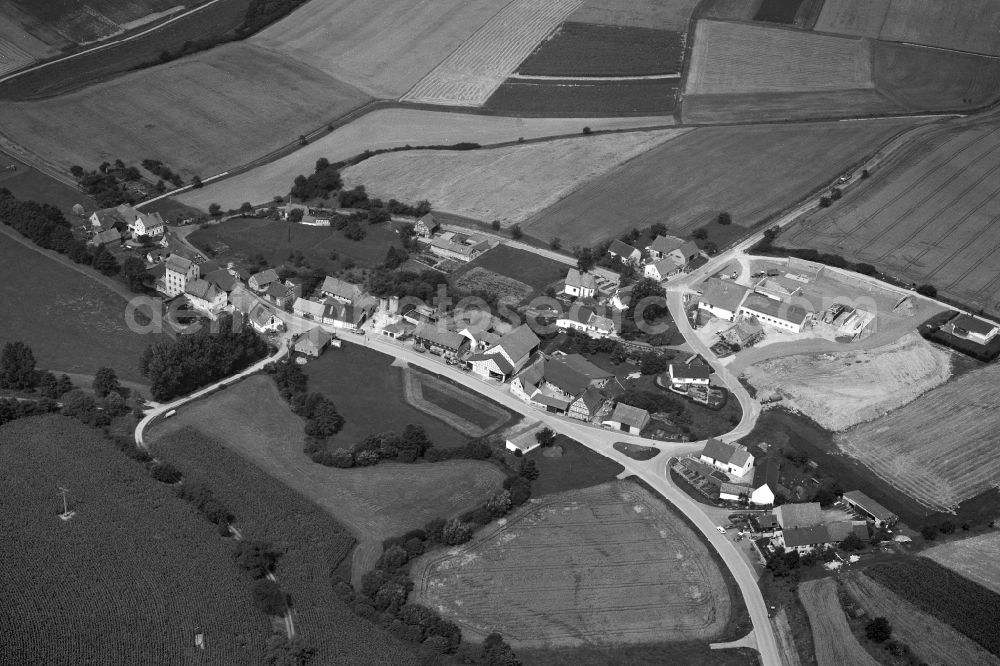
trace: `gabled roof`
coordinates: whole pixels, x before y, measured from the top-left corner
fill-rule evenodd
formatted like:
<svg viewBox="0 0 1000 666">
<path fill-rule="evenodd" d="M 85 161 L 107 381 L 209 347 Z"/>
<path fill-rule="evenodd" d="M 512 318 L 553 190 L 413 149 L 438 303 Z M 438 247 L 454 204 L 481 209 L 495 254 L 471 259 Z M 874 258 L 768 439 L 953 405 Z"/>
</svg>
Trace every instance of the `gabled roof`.
<svg viewBox="0 0 1000 666">
<path fill-rule="evenodd" d="M 249 316 L 250 320 L 260 326 L 264 326 L 269 323 L 273 315 L 271 311 L 262 304 L 259 303 L 250 310 Z"/>
<path fill-rule="evenodd" d="M 223 291 L 228 292 L 232 291 L 236 284 L 236 278 L 224 268 L 221 268 L 204 275 L 205 279 L 214 284 Z"/>
<path fill-rule="evenodd" d="M 513 367 L 502 354 L 497 353 L 491 354 L 483 353 L 479 353 L 470 356 L 468 359 L 469 362 L 484 361 L 492 360 L 504 375 L 510 375 L 514 369 Z"/>
<path fill-rule="evenodd" d="M 647 248 L 655 252 L 666 254 L 681 248 L 685 243 L 685 241 L 677 237 L 666 235 L 668 236 L 659 236 L 654 239 Z"/>
<path fill-rule="evenodd" d="M 856 504 L 870 514 L 880 520 L 889 521 L 896 519 L 896 515 L 885 507 L 859 490 L 854 490 L 843 493 L 843 498 Z"/>
<path fill-rule="evenodd" d="M 251 279 L 254 279 L 259 287 L 265 286 L 279 279 L 277 272 L 273 269 L 267 269 L 251 276 Z"/>
<path fill-rule="evenodd" d="M 709 379 L 712 373 L 711 367 L 699 365 L 673 364 L 668 365 L 668 375 L 674 378 L 689 379 Z"/>
<path fill-rule="evenodd" d="M 614 376 L 614 373 L 609 372 L 597 366 L 578 353 L 553 357 L 552 361 L 563 363 L 578 372 L 584 375 L 592 381 L 606 379 Z"/>
<path fill-rule="evenodd" d="M 628 257 L 640 251 L 636 248 L 627 244 L 617 238 L 609 245 L 608 252 L 613 255 Z"/>
<path fill-rule="evenodd" d="M 733 338 L 742 345 L 760 335 L 763 331 L 761 324 L 754 319 L 744 319 L 735 323 L 730 327 L 720 333 L 725 337 L 727 336 Z"/>
<path fill-rule="evenodd" d="M 831 541 L 829 533 L 825 525 L 814 525 L 807 527 L 784 528 L 782 535 L 786 547 L 808 546 L 828 543 Z"/>
<path fill-rule="evenodd" d="M 709 438 L 700 454 L 714 460 L 724 463 L 729 463 L 736 449 L 734 445 L 725 443 L 715 438 Z"/>
<path fill-rule="evenodd" d="M 400 320 L 400 321 L 390 324 L 384 327 L 383 330 L 391 333 L 400 334 L 410 334 L 415 330 L 416 326 L 406 320 Z"/>
<path fill-rule="evenodd" d="M 432 343 L 446 348 L 455 350 L 460 349 L 466 338 L 459 333 L 441 328 L 433 324 L 422 323 L 414 330 L 414 337 L 426 340 Z"/>
<path fill-rule="evenodd" d="M 106 230 L 120 223 L 125 223 L 124 219 L 117 209 L 113 208 L 106 209 L 102 209 L 94 212 L 91 217 L 96 217 L 102 229 Z"/>
<path fill-rule="evenodd" d="M 606 402 L 606 398 L 600 389 L 592 386 L 583 393 L 580 399 L 581 399 L 587 408 L 590 416 L 594 416 Z"/>
<path fill-rule="evenodd" d="M 568 409 L 572 401 L 566 399 L 554 396 L 550 396 L 542 393 L 539 393 L 532 397 L 532 400 L 541 404 L 559 409 L 564 411 Z"/>
<path fill-rule="evenodd" d="M 289 292 L 289 288 L 279 282 L 271 282 L 267 287 L 266 294 L 273 298 L 284 298 L 288 296 Z"/>
<path fill-rule="evenodd" d="M 668 275 L 679 268 L 683 267 L 683 263 L 679 262 L 673 257 L 668 256 L 652 264 L 660 276 Z"/>
<path fill-rule="evenodd" d="M 590 379 L 584 374 L 566 364 L 554 359 L 549 359 L 545 361 L 544 378 L 546 382 L 556 387 L 565 393 L 574 396 L 580 396 L 590 385 Z"/>
<path fill-rule="evenodd" d="M 510 358 L 516 362 L 528 355 L 540 344 L 540 340 L 527 324 L 523 324 L 502 336 L 496 345 L 504 350 Z"/>
<path fill-rule="evenodd" d="M 246 315 L 257 303 L 257 300 L 248 292 L 242 287 L 234 289 L 230 296 L 230 301 L 236 311 Z"/>
<path fill-rule="evenodd" d="M 318 326 L 316 326 L 310 329 L 297 340 L 295 345 L 297 349 L 301 346 L 313 348 L 318 350 L 324 347 L 333 339 L 333 335 Z"/>
<path fill-rule="evenodd" d="M 215 285 L 204 279 L 196 278 L 187 282 L 185 288 L 185 293 L 196 298 L 208 301 L 214 300 L 220 293 Z"/>
<path fill-rule="evenodd" d="M 779 467 L 776 460 L 772 458 L 765 458 L 754 470 L 754 475 L 752 485 L 755 490 L 760 488 L 766 485 L 773 493 L 777 494 L 779 479 Z"/>
<path fill-rule="evenodd" d="M 631 427 L 641 429 L 648 423 L 650 418 L 649 414 L 646 410 L 619 402 L 615 407 L 610 420 L 622 423 Z"/>
<path fill-rule="evenodd" d="M 354 326 L 357 326 L 367 314 L 366 308 L 353 304 L 346 304 L 336 301 L 328 301 L 325 305 L 324 317 L 328 317 Z"/>
<path fill-rule="evenodd" d="M 360 286 L 348 282 L 332 276 L 327 276 L 324 280 L 320 289 L 321 293 L 327 294 L 353 302 L 361 297 L 363 291 Z"/>
<path fill-rule="evenodd" d="M 807 319 L 810 313 L 801 306 L 771 299 L 761 294 L 753 292 L 748 294 L 741 307 L 750 311 L 785 321 L 793 324 L 800 325 Z"/>
<path fill-rule="evenodd" d="M 967 314 L 961 314 L 951 322 L 954 327 L 973 333 L 984 336 L 988 335 L 996 328 L 1000 325 L 993 322 L 977 318 Z"/>
<path fill-rule="evenodd" d="M 520 379 L 522 383 L 525 387 L 536 387 L 541 383 L 544 378 L 544 372 L 547 361 L 544 357 L 539 357 L 538 359 L 530 363 L 526 366 L 516 375 L 515 379 Z"/>
<path fill-rule="evenodd" d="M 822 522 L 821 509 L 818 502 L 809 502 L 807 503 L 784 504 L 775 508 L 774 513 L 779 523 L 783 529 L 787 529 L 797 527 L 806 527 L 818 524 Z"/>
<path fill-rule="evenodd" d="M 192 261 L 177 254 L 171 254 L 166 261 L 166 269 L 179 273 L 186 274 L 193 265 Z"/>
<path fill-rule="evenodd" d="M 115 208 L 115 210 L 122 220 L 128 225 L 133 224 L 136 220 L 141 218 L 142 214 L 130 204 L 122 203 Z"/>
<path fill-rule="evenodd" d="M 432 230 L 439 226 L 438 222 L 432 213 L 429 212 L 424 215 L 418 219 L 418 223 L 423 223 L 428 229 Z"/>
<path fill-rule="evenodd" d="M 115 227 L 96 233 L 91 242 L 95 245 L 102 245 L 121 240 L 121 234 Z"/>
<path fill-rule="evenodd" d="M 313 318 L 318 318 L 323 317 L 326 311 L 326 307 L 323 303 L 298 297 L 293 304 L 293 311 L 307 313 L 313 316 Z"/>
<path fill-rule="evenodd" d="M 710 277 L 702 284 L 702 295 L 699 300 L 712 306 L 732 312 L 736 312 L 749 289 L 731 280 L 724 280 L 714 277 Z"/>
<path fill-rule="evenodd" d="M 692 241 L 685 241 L 678 249 L 685 258 L 694 256 L 699 255 L 701 251 L 696 244 Z"/>
<path fill-rule="evenodd" d="M 855 534 L 861 539 L 867 541 L 869 537 L 866 523 L 862 521 L 855 522 L 847 520 L 826 523 L 830 541 L 836 543 L 840 542 L 847 538 L 850 534 Z"/>
<path fill-rule="evenodd" d="M 595 276 L 588 272 L 581 273 L 577 268 L 569 268 L 565 282 L 567 286 L 585 289 L 596 290 L 597 286 Z"/>
</svg>

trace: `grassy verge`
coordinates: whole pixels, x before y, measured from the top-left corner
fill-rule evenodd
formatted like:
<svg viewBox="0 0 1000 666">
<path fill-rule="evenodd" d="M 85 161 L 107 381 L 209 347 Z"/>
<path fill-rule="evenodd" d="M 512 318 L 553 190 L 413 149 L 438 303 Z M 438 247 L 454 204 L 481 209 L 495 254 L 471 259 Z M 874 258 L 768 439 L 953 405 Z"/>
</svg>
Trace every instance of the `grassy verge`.
<svg viewBox="0 0 1000 666">
<path fill-rule="evenodd" d="M 560 434 L 552 448 L 539 448 L 526 455 L 527 459 L 534 460 L 540 473 L 539 478 L 532 483 L 532 492 L 534 497 L 597 485 L 615 479 L 624 469 L 621 465 L 589 449 L 578 442 Z M 562 455 L 557 456 L 549 455 L 558 448 L 562 450 Z"/>
</svg>

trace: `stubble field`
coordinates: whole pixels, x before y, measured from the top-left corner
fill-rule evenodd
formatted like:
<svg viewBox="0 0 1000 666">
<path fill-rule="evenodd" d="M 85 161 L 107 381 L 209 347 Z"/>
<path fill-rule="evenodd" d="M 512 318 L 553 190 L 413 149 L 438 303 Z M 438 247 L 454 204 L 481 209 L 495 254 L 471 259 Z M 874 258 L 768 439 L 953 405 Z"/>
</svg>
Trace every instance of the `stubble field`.
<svg viewBox="0 0 1000 666">
<path fill-rule="evenodd" d="M 933 547 L 923 552 L 922 555 L 995 592 L 1000 594 L 1000 560 L 995 556 L 1000 550 L 1000 532 L 993 532 L 983 535 L 964 539 Z"/>
<path fill-rule="evenodd" d="M 582 5 L 568 19 L 572 21 L 605 25 L 615 25 L 679 31 L 686 31 L 692 13 L 699 0 L 583 0 Z"/>
<path fill-rule="evenodd" d="M 801 583 L 798 588 L 798 595 L 808 615 L 813 637 L 816 658 L 818 666 L 841 666 L 845 664 L 851 664 L 855 666 L 878 666 L 878 662 L 873 659 L 858 642 L 852 633 L 838 598 L 836 581 L 831 578 L 822 578 Z"/>
<path fill-rule="evenodd" d="M 597 179 L 529 219 L 524 225 L 526 232 L 543 239 L 559 237 L 588 247 L 634 228 L 642 228 L 656 222 L 664 222 L 672 234 L 683 237 L 716 217 L 720 211 L 730 211 L 734 223 L 748 228 L 771 215 L 808 190 L 833 180 L 850 165 L 858 162 L 893 135 L 911 125 L 914 121 L 898 119 L 847 123 L 699 128 L 636 157 L 615 171 Z M 767 169 L 754 169 L 751 164 L 766 165 Z"/>
<path fill-rule="evenodd" d="M 722 632 L 732 609 L 723 578 L 698 537 L 645 491 L 629 482 L 617 482 L 546 497 L 543 502 L 529 504 L 502 524 L 491 525 L 466 546 L 435 552 L 415 562 L 415 597 L 474 634 L 483 636 L 497 630 L 515 646 L 548 647 L 707 639 Z"/>
<path fill-rule="evenodd" d="M 684 48 L 684 33 L 644 28 L 599 25 L 577 22 L 565 22 L 547 38 L 517 67 L 517 75 L 568 76 L 634 76 L 668 74 L 680 72 Z"/>
<path fill-rule="evenodd" d="M 973 124 L 953 127 L 929 134 L 910 146 L 892 168 L 879 170 L 863 187 L 846 195 L 836 206 L 813 215 L 781 236 L 783 245 L 810 247 L 844 256 L 853 261 L 869 263 L 890 274 L 921 284 L 933 284 L 942 294 L 994 313 L 1000 311 L 1000 250 L 1000 195 L 1000 125 L 990 119 Z"/>
<path fill-rule="evenodd" d="M 879 419 L 860 425 L 837 436 L 836 443 L 841 450 L 860 461 L 888 483 L 901 490 L 926 507 L 944 511 L 952 510 L 963 500 L 974 497 L 994 487 L 1000 477 L 1000 451 L 996 446 L 996 433 L 1000 423 L 1000 406 L 995 389 L 1000 376 L 1000 366 L 992 365 L 965 374 L 927 393 L 905 406 Z"/>
<path fill-rule="evenodd" d="M 877 418 L 908 403 L 947 380 L 951 373 L 950 353 L 927 342 L 916 333 L 909 333 L 893 343 L 867 351 L 845 352 L 791 356 L 767 361 L 748 368 L 744 371 L 749 381 L 760 390 L 773 389 L 781 395 L 783 407 L 807 415 L 828 430 L 837 431 Z"/>
<path fill-rule="evenodd" d="M 515 116 L 569 118 L 583 116 L 649 116 L 659 114 L 656 125 L 674 124 L 673 114 L 677 104 L 678 79 L 638 79 L 590 81 L 584 78 L 535 80 L 515 78 L 508 78 L 485 103 L 484 108 L 496 113 Z"/>
<path fill-rule="evenodd" d="M 634 132 L 555 140 L 547 142 L 471 151 L 409 151 L 378 155 L 345 170 L 343 175 L 346 186 L 364 185 L 371 194 L 385 198 L 390 196 L 406 201 L 430 200 L 435 209 L 485 221 L 500 220 L 503 225 L 522 221 L 590 181 L 610 172 L 623 163 L 682 134 L 686 130 L 661 130 L 653 132 Z"/>
</svg>

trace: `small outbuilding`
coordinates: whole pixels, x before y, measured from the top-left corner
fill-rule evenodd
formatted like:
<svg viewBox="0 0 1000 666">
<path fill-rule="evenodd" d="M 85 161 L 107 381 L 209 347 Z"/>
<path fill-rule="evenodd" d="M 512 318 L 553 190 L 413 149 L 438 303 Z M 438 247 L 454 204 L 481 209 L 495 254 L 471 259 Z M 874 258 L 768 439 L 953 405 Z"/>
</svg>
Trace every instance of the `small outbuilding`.
<svg viewBox="0 0 1000 666">
<path fill-rule="evenodd" d="M 619 402 L 615 407 L 610 417 L 602 423 L 614 429 L 636 435 L 640 434 L 642 430 L 650 422 L 650 415 L 646 410 Z"/>
<path fill-rule="evenodd" d="M 873 521 L 876 527 L 890 527 L 898 521 L 898 517 L 882 505 L 862 492 L 857 490 L 845 492 L 842 499 L 847 506 L 864 517 Z"/>
<path fill-rule="evenodd" d="M 335 337 L 331 334 L 318 326 L 314 326 L 296 340 L 294 347 L 295 351 L 313 357 L 319 357 Z"/>
</svg>

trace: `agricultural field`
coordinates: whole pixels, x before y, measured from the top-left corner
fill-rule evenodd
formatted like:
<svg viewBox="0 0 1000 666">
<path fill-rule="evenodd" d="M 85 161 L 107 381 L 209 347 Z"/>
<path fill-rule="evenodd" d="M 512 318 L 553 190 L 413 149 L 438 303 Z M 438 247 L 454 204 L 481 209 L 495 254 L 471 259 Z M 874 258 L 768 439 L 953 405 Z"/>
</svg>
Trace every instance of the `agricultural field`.
<svg viewBox="0 0 1000 666">
<path fill-rule="evenodd" d="M 71 373 L 92 374 L 101 366 L 113 367 L 122 379 L 145 382 L 138 370 L 140 356 L 148 345 L 159 341 L 159 336 L 134 333 L 126 325 L 125 316 L 126 300 L 87 275 L 94 270 L 85 266 L 67 266 L 5 236 L 0 236 L 0 309 L 5 314 L 0 320 L 0 342 L 23 340 L 32 347 L 39 368 Z"/>
<path fill-rule="evenodd" d="M 825 0 L 822 10 L 814 28 L 818 31 L 874 38 L 878 38 L 893 0 Z"/>
<path fill-rule="evenodd" d="M 460 106 L 482 106 L 497 88 L 535 48 L 538 44 L 580 6 L 582 0 L 514 0 L 505 6 L 473 35 L 454 50 L 429 73 L 401 97 L 401 101 Z"/>
<path fill-rule="evenodd" d="M 874 660 L 858 642 L 852 633 L 838 598 L 836 580 L 831 578 L 823 578 L 802 582 L 798 588 L 799 599 L 807 612 L 812 630 L 816 658 L 818 666 L 840 666 L 847 664 L 862 666 L 877 666 L 878 662 Z"/>
<path fill-rule="evenodd" d="M 624 76 L 670 74 L 680 72 L 684 53 L 684 33 L 643 28 L 568 22 L 563 24 L 534 50 L 517 68 L 517 75 L 566 76 Z"/>
<path fill-rule="evenodd" d="M 685 91 L 685 95 L 778 92 L 797 92 L 862 89 L 873 87 L 869 42 L 858 39 L 830 36 L 772 27 L 712 21 L 699 21 L 694 38 L 694 43 Z"/>
<path fill-rule="evenodd" d="M 93 211 L 98 207 L 95 201 L 80 190 L 39 171 L 20 159 L 5 152 L 0 153 L 0 188 L 8 189 L 17 199 L 48 203 L 60 209 L 69 220 L 76 221 L 72 214 L 72 209 L 75 204 L 82 204 L 87 211 Z M 9 171 L 4 168 L 12 165 L 17 166 L 16 170 Z"/>
<path fill-rule="evenodd" d="M 740 21 L 751 21 L 756 14 L 759 7 L 763 0 L 708 0 L 699 14 L 699 19 L 716 19 Z"/>
<path fill-rule="evenodd" d="M 317 70 L 258 47 L 239 43 L 224 45 L 198 55 L 139 72 L 78 92 L 39 102 L 0 103 L 6 137 L 66 169 L 75 164 L 93 167 L 105 160 L 122 159 L 131 165 L 146 158 L 159 159 L 186 177 L 196 173 L 204 177 L 249 161 L 293 141 L 296 137 L 364 103 L 368 98 L 361 91 L 331 78 Z M 115 99 L 116 113 L 108 114 L 108 99 Z"/>
<path fill-rule="evenodd" d="M 134 0 L 124 3 L 114 0 L 87 0 L 86 5 L 72 0 L 49 0 L 39 3 L 28 0 L 5 0 L 0 8 L 0 16 L 11 17 L 19 14 L 22 28 L 37 39 L 58 48 L 103 40 L 148 21 L 177 6 L 176 0 Z M 192 5 L 201 4 L 195 1 Z"/>
<path fill-rule="evenodd" d="M 204 483 L 236 516 L 236 526 L 245 538 L 270 543 L 281 553 L 277 566 L 277 574 L 281 588 L 292 598 L 296 633 L 303 643 L 316 649 L 315 663 L 370 663 L 415 664 L 421 662 L 412 654 L 412 648 L 358 615 L 334 592 L 331 580 L 333 574 L 350 577 L 350 555 L 356 540 L 328 512 L 305 494 L 298 492 L 228 448 L 222 441 L 204 436 L 192 427 L 185 427 L 169 434 L 156 432 L 151 445 L 155 455 L 178 467 L 187 479 Z"/>
<path fill-rule="evenodd" d="M 413 595 L 418 602 L 431 606 L 472 634 L 483 636 L 497 630 L 515 647 L 553 647 L 714 638 L 724 630 L 732 610 L 724 579 L 698 536 L 646 491 L 630 482 L 613 482 L 591 488 L 555 495 L 528 505 L 503 523 L 484 528 L 467 546 L 434 552 L 416 561 L 412 571 L 416 583 Z"/>
<path fill-rule="evenodd" d="M 515 248 L 505 244 L 501 244 L 462 267 L 451 276 L 453 281 L 460 281 L 470 272 L 480 269 L 528 285 L 537 293 L 542 292 L 555 282 L 566 277 L 568 267 L 564 264 L 532 252 Z"/>
<path fill-rule="evenodd" d="M 805 414 L 828 430 L 840 431 L 860 423 L 873 420 L 912 401 L 927 391 L 945 382 L 951 374 L 951 353 L 931 344 L 914 332 L 906 335 L 895 342 L 869 350 L 791 356 L 770 360 L 747 368 L 744 372 L 750 382 L 760 391 L 773 388 L 787 409 Z"/>
<path fill-rule="evenodd" d="M 498 467 L 488 462 L 461 460 L 424 464 L 382 463 L 376 466 L 351 469 L 332 468 L 313 463 L 303 451 L 303 421 L 289 410 L 270 378 L 258 374 L 210 397 L 185 407 L 177 415 L 155 426 L 151 435 L 154 441 L 190 427 L 207 438 L 218 440 L 229 449 L 316 504 L 352 531 L 360 543 L 354 555 L 353 573 L 356 579 L 367 571 L 381 552 L 381 540 L 417 527 L 436 517 L 450 517 L 476 506 L 500 489 L 504 476 Z M 400 396 L 395 404 L 389 401 L 393 393 L 401 393 L 401 381 L 387 374 L 377 379 L 372 376 L 377 366 L 361 366 L 357 357 L 353 362 L 341 360 L 341 374 L 322 383 L 311 370 L 309 390 L 321 392 L 334 401 L 347 423 L 344 430 L 331 441 L 331 446 L 349 448 L 369 434 L 400 429 L 408 423 L 424 424 L 432 441 L 442 447 L 447 445 L 437 436 L 444 425 L 435 429 L 424 414 L 406 405 Z M 417 418 L 401 417 L 399 405 L 415 413 Z M 328 351 L 323 360 L 345 352 L 341 350 Z M 370 420 L 377 410 L 378 422 Z M 340 387 L 335 391 L 330 388 L 335 382 Z"/>
<path fill-rule="evenodd" d="M 672 115 L 677 103 L 678 79 L 652 79 L 586 82 L 579 79 L 533 80 L 512 78 L 506 80 L 486 102 L 484 108 L 496 113 L 507 115 L 567 117 L 591 116 L 642 116 L 659 115 L 664 117 L 655 124 L 673 124 Z"/>
<path fill-rule="evenodd" d="M 497 14 L 500 5 L 486 0 L 447 0 L 430 3 L 401 4 L 392 0 L 335 0 L 326 2 L 312 2 L 252 38 L 253 43 L 296 59 L 363 90 L 376 97 L 396 98 L 403 94 Z"/>
<path fill-rule="evenodd" d="M 894 639 L 903 643 L 925 663 L 946 666 L 966 666 L 970 664 L 1000 665 L 1000 659 L 992 655 L 976 643 L 949 626 L 921 611 L 912 604 L 870 578 L 857 572 L 852 572 L 843 579 L 846 590 L 853 600 L 861 606 L 870 618 L 884 617 L 890 622 Z"/>
<path fill-rule="evenodd" d="M 735 224 L 749 229 L 809 190 L 831 181 L 895 134 L 914 123 L 905 119 L 842 123 L 698 128 L 631 160 L 617 170 L 595 180 L 529 219 L 524 225 L 526 233 L 545 239 L 556 237 L 589 247 L 634 228 L 644 228 L 655 222 L 664 222 L 672 234 L 683 237 L 716 217 L 720 211 L 730 211 Z M 748 160 L 769 166 L 749 177 L 746 166 Z"/>
<path fill-rule="evenodd" d="M 1000 595 L 970 581 L 925 558 L 916 557 L 879 563 L 863 569 L 864 574 L 914 605 L 921 611 L 952 627 L 984 648 L 994 656 L 1000 656 L 1000 636 L 997 632 L 995 619 L 1000 611 Z"/>
<path fill-rule="evenodd" d="M 1000 477 L 1000 453 L 997 449 L 995 434 L 1000 423 L 1000 412 L 994 387 L 1000 376 L 1000 366 L 990 365 L 963 375 L 929 392 L 902 408 L 874 421 L 857 426 L 837 436 L 836 443 L 843 452 L 860 461 L 888 483 L 903 491 L 924 506 L 942 511 L 953 510 L 960 502 L 990 490 Z"/>
<path fill-rule="evenodd" d="M 244 200 L 256 204 L 271 201 L 274 195 L 286 195 L 296 175 L 310 172 L 317 159 L 324 158 L 336 163 L 366 151 L 406 146 L 450 145 L 460 142 L 475 142 L 483 145 L 561 135 L 578 135 L 586 125 L 594 131 L 609 129 L 631 129 L 672 124 L 672 119 L 656 117 L 614 118 L 519 118 L 395 108 L 376 110 L 361 117 L 288 155 L 244 173 L 180 194 L 177 200 L 205 211 L 211 203 L 218 202 L 225 208 L 237 208 Z"/>
<path fill-rule="evenodd" d="M 861 89 L 803 92 L 695 95 L 684 95 L 681 114 L 684 123 L 717 124 L 755 122 L 822 120 L 843 117 L 858 117 L 900 114 L 907 112 L 907 108 L 896 103 L 876 89 Z"/>
<path fill-rule="evenodd" d="M 552 447 L 535 449 L 525 457 L 535 461 L 540 477 L 532 482 L 532 493 L 534 497 L 539 498 L 614 482 L 620 474 L 625 471 L 622 465 L 563 435 L 557 435 L 555 443 Z"/>
<path fill-rule="evenodd" d="M 872 44 L 874 80 L 877 92 L 910 111 L 950 111 L 982 108 L 995 102 L 1000 96 L 1000 60 L 979 55 L 944 51 L 879 41 Z"/>
<path fill-rule="evenodd" d="M 403 378 L 406 401 L 412 406 L 446 423 L 454 429 L 471 438 L 479 438 L 495 431 L 512 419 L 512 414 L 499 405 L 444 379 L 416 369 L 409 368 L 404 371 Z"/>
<path fill-rule="evenodd" d="M 915 141 L 897 159 L 893 168 L 877 170 L 865 186 L 847 194 L 834 208 L 816 213 L 782 234 L 781 243 L 786 246 L 809 247 L 843 256 L 852 261 L 868 263 L 887 273 L 919 284 L 930 283 L 942 294 L 971 306 L 995 313 L 1000 312 L 1000 261 L 995 260 L 1000 249 L 1000 225 L 993 224 L 1000 213 L 1000 181 L 995 177 L 1000 168 L 1000 127 L 994 119 L 955 126 L 946 126 Z"/>
<path fill-rule="evenodd" d="M 219 253 L 219 257 L 242 261 L 261 253 L 271 266 L 280 266 L 294 252 L 302 252 L 309 267 L 325 269 L 330 274 L 343 265 L 347 259 L 360 266 L 372 267 L 382 262 L 389 247 L 402 247 L 394 223 L 364 226 L 366 237 L 359 241 L 350 240 L 332 227 L 317 227 L 299 224 L 292 224 L 257 218 L 234 218 L 193 231 L 187 239 L 197 247 Z M 332 252 L 337 252 L 337 260 L 330 258 Z"/>
<path fill-rule="evenodd" d="M 1000 563 L 995 554 L 1000 551 L 1000 532 L 992 532 L 984 535 L 963 539 L 932 547 L 920 554 L 994 592 L 1000 595 Z"/>
<path fill-rule="evenodd" d="M 430 200 L 436 210 L 484 221 L 498 220 L 505 225 L 521 222 L 594 179 L 608 173 L 637 156 L 683 134 L 685 130 L 667 130 L 576 137 L 545 142 L 469 151 L 414 150 L 377 155 L 345 170 L 343 176 L 346 188 L 364 184 L 369 194 L 387 199 L 391 196 L 404 201 Z"/>
<path fill-rule="evenodd" d="M 509 308 L 515 306 L 525 300 L 533 291 L 532 287 L 521 281 L 480 267 L 474 267 L 451 282 L 456 287 L 463 290 L 480 294 L 485 292 L 497 296 L 497 302 Z"/>
<path fill-rule="evenodd" d="M 820 14 L 825 0 L 762 0 L 753 17 L 754 21 L 766 22 L 791 26 L 806 29 L 812 29 Z"/>
<path fill-rule="evenodd" d="M 142 663 L 251 663 L 261 661 L 271 622 L 251 605 L 251 580 L 232 563 L 233 544 L 219 537 L 214 527 L 164 485 L 152 480 L 141 466 L 123 455 L 97 432 L 66 417 L 56 415 L 17 420 L 0 428 L 0 485 L 3 489 L 5 510 L 0 513 L 0 531 L 17 537 L 10 546 L 0 550 L 0 566 L 4 567 L 4 612 L 0 614 L 0 650 L 6 663 L 95 663 L 115 665 Z M 68 523 L 57 518 L 63 507 L 57 488 L 67 486 L 69 507 L 77 513 Z M 207 636 L 205 653 L 193 647 L 194 636 L 199 627 Z"/>
<path fill-rule="evenodd" d="M 699 0 L 583 0 L 582 5 L 569 16 L 569 21 L 605 25 L 648 28 L 685 32 L 688 28 L 691 15 Z"/>
</svg>

